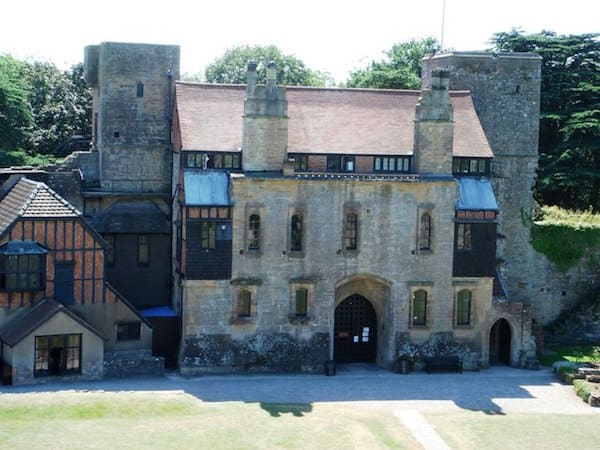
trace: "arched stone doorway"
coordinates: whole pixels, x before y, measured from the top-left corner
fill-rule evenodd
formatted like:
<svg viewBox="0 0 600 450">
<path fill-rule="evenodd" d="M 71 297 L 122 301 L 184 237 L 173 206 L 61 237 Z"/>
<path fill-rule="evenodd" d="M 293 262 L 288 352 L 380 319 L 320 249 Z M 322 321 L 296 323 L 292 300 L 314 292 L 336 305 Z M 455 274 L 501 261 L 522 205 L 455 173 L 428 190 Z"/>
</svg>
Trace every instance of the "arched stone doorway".
<svg viewBox="0 0 600 450">
<path fill-rule="evenodd" d="M 506 319 L 503 318 L 496 321 L 492 327 L 490 332 L 489 349 L 489 361 L 490 365 L 497 365 L 502 364 L 507 365 L 511 365 L 511 345 L 512 333 L 510 325 Z"/>
<path fill-rule="evenodd" d="M 372 304 L 367 299 L 362 296 L 357 294 L 353 294 L 344 299 L 335 309 L 334 342 L 334 359 L 337 363 L 352 362 L 375 362 L 377 354 L 377 316 Z"/>
</svg>

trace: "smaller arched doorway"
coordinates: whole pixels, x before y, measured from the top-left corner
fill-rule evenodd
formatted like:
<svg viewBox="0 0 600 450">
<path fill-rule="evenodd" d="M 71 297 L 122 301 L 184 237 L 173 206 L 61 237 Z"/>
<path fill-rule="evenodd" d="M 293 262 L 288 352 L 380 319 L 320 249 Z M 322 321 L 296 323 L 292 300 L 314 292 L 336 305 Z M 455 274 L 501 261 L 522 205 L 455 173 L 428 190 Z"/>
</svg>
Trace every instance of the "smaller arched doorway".
<svg viewBox="0 0 600 450">
<path fill-rule="evenodd" d="M 359 295 L 355 294 L 346 298 L 336 307 L 335 314 L 334 337 L 334 359 L 337 363 L 350 362 L 375 362 L 377 354 L 377 320 L 376 313 L 371 303 L 365 298 Z"/>
<path fill-rule="evenodd" d="M 506 319 L 503 318 L 496 321 L 492 327 L 490 332 L 489 355 L 489 361 L 490 365 L 497 365 L 501 364 L 506 365 L 511 365 L 511 329 L 510 325 Z"/>
</svg>

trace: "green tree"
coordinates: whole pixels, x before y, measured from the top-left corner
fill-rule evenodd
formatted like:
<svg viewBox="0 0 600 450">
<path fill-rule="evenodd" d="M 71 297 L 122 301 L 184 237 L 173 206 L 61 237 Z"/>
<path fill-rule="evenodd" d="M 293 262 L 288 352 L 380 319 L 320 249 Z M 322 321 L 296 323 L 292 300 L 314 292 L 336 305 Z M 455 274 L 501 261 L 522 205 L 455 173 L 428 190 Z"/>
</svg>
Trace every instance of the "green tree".
<svg viewBox="0 0 600 450">
<path fill-rule="evenodd" d="M 600 210 L 600 34 L 560 35 L 550 31 L 543 31 L 537 34 L 525 35 L 519 30 L 494 34 L 491 40 L 495 51 L 525 51 L 537 53 L 542 57 L 541 112 L 539 150 L 540 155 L 536 196 L 541 203 L 572 209 L 587 209 L 591 206 L 596 211 Z"/>
<path fill-rule="evenodd" d="M 27 145 L 30 136 L 30 132 L 33 125 L 33 115 L 28 101 L 28 85 L 22 78 L 22 74 L 25 64 L 7 55 L 0 55 L 0 152 L 2 152 L 2 160 L 7 158 L 6 152 L 16 150 Z"/>
<path fill-rule="evenodd" d="M 366 68 L 357 70 L 351 73 L 346 86 L 351 87 L 394 89 L 418 89 L 421 84 L 421 62 L 422 58 L 439 50 L 439 45 L 435 38 L 430 37 L 417 40 L 394 44 L 390 50 L 385 52 L 386 58 L 379 61 L 371 61 Z"/>
<path fill-rule="evenodd" d="M 71 151 L 64 143 L 73 135 L 84 135 L 89 136 L 91 132 L 91 95 L 82 77 L 83 69 L 82 63 L 72 67 L 70 71 L 61 72 L 54 64 L 43 62 L 34 62 L 26 65 L 23 75 L 28 85 L 28 100 L 32 109 L 35 125 L 31 138 L 31 146 L 35 152 L 44 155 L 64 156 Z"/>
<path fill-rule="evenodd" d="M 246 84 L 247 65 L 250 60 L 257 62 L 257 83 L 266 84 L 266 66 L 271 61 L 275 62 L 277 69 L 277 83 L 282 85 L 299 86 L 322 86 L 329 80 L 326 73 L 313 71 L 307 68 L 303 61 L 292 55 L 285 55 L 275 46 L 238 46 L 229 49 L 205 69 L 205 78 L 208 83 Z"/>
</svg>

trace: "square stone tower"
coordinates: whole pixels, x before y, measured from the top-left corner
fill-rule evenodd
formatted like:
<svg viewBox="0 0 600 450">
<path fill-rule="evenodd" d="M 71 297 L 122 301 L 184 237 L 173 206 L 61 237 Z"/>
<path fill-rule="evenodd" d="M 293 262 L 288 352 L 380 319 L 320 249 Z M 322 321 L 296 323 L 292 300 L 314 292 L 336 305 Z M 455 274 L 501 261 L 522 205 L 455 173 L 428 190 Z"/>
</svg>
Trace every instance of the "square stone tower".
<svg viewBox="0 0 600 450">
<path fill-rule="evenodd" d="M 101 190 L 116 192 L 169 192 L 171 180 L 170 146 L 173 91 L 174 81 L 179 78 L 180 52 L 178 46 L 105 42 L 98 45 L 92 45 L 85 48 L 84 76 L 93 93 L 93 147 L 99 151 L 99 170 Z"/>
</svg>

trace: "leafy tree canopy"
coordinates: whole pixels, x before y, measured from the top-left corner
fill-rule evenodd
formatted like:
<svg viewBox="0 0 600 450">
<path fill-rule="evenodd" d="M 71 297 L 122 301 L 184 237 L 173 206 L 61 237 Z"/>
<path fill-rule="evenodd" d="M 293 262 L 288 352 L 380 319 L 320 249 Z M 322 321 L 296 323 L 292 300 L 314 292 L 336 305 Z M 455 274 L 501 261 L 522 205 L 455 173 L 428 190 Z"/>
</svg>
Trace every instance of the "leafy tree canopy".
<svg viewBox="0 0 600 450">
<path fill-rule="evenodd" d="M 542 57 L 540 142 L 539 147 L 540 157 L 536 196 L 541 203 L 572 209 L 589 209 L 600 210 L 600 34 L 560 35 L 550 31 L 543 31 L 537 34 L 525 35 L 519 30 L 494 34 L 491 41 L 496 51 L 525 51 L 537 53 Z"/>
<path fill-rule="evenodd" d="M 25 64 L 8 56 L 0 56 L 0 150 L 2 153 L 22 147 L 26 145 L 30 134 L 30 130 L 33 124 L 33 115 L 28 100 L 28 86 L 22 77 Z"/>
<path fill-rule="evenodd" d="M 0 165 L 18 164 L 41 160 L 34 158 L 38 155 L 64 156 L 72 150 L 65 144 L 71 136 L 78 135 L 90 136 L 91 127 L 91 95 L 82 77 L 83 69 L 82 63 L 72 67 L 70 71 L 61 72 L 54 64 L 43 62 L 18 61 L 9 56 L 0 56 L 0 148 L 3 152 L 0 158 Z"/>
<path fill-rule="evenodd" d="M 436 39 L 431 37 L 394 44 L 390 50 L 385 52 L 386 58 L 379 61 L 371 61 L 366 68 L 357 70 L 351 73 L 346 85 L 350 87 L 376 88 L 389 89 L 419 89 L 421 84 L 421 62 L 422 58 L 439 50 L 439 45 Z"/>
<path fill-rule="evenodd" d="M 239 46 L 228 49 L 223 56 L 218 58 L 205 69 L 205 78 L 208 83 L 246 84 L 247 65 L 250 60 L 257 62 L 257 75 L 259 84 L 266 84 L 266 65 L 273 60 L 277 67 L 277 83 L 282 85 L 299 86 L 323 86 L 332 84 L 331 75 L 326 72 L 314 71 L 306 67 L 305 63 L 293 55 L 285 55 L 275 46 Z"/>
</svg>

